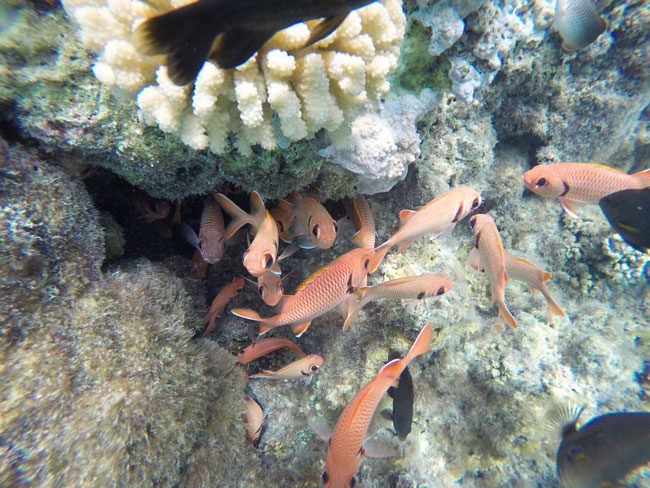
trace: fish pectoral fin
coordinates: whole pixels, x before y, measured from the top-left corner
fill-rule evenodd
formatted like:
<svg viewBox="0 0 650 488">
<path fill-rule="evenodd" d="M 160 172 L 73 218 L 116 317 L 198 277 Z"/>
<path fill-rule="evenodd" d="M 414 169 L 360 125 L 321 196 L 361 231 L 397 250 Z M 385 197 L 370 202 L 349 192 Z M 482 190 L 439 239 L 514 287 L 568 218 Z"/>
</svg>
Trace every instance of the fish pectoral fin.
<svg viewBox="0 0 650 488">
<path fill-rule="evenodd" d="M 560 201 L 563 208 L 570 216 L 574 218 L 578 218 L 578 214 L 577 212 L 572 205 L 572 202 L 566 198 L 560 197 Z"/>
<path fill-rule="evenodd" d="M 311 323 L 311 321 L 309 321 L 304 323 L 292 326 L 292 331 L 296 337 L 300 337 L 309 327 Z"/>
<path fill-rule="evenodd" d="M 399 220 L 403 223 L 408 222 L 412 216 L 417 212 L 413 210 L 404 209 L 406 210 L 401 210 L 399 214 Z"/>
<path fill-rule="evenodd" d="M 367 457 L 378 458 L 383 458 L 394 457 L 398 454 L 397 450 L 393 447 L 380 441 L 373 439 L 368 439 L 363 444 L 361 453 Z"/>
<path fill-rule="evenodd" d="M 393 414 L 392 410 L 388 409 L 385 409 L 380 412 L 381 417 L 387 420 L 392 421 L 393 419 Z"/>
<path fill-rule="evenodd" d="M 312 29 L 309 38 L 303 47 L 303 49 L 323 39 L 333 33 L 341 24 L 349 14 L 345 13 L 326 18 Z"/>
<path fill-rule="evenodd" d="M 398 244 L 397 253 L 401 253 L 402 252 L 411 244 L 412 240 L 406 240 L 402 241 Z"/>
<path fill-rule="evenodd" d="M 207 57 L 216 63 L 222 69 L 228 69 L 236 67 L 248 61 L 262 46 L 267 41 L 275 34 L 276 30 L 252 30 L 236 27 L 226 31 L 216 38 Z"/>
<path fill-rule="evenodd" d="M 329 441 L 332 435 L 332 429 L 323 419 L 318 418 L 308 420 L 308 424 L 310 428 L 322 441 L 327 442 Z"/>
<path fill-rule="evenodd" d="M 277 261 L 279 261 L 283 260 L 292 255 L 300 249 L 300 247 L 296 245 L 291 245 L 287 247 L 286 247 L 282 253 L 277 257 Z"/>
</svg>

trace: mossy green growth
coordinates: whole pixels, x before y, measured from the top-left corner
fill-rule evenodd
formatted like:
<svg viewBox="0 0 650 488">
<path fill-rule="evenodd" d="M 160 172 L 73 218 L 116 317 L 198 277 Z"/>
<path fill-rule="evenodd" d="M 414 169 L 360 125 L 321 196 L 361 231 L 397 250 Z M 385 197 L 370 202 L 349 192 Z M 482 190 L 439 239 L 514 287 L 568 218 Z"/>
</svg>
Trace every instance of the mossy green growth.
<svg viewBox="0 0 650 488">
<path fill-rule="evenodd" d="M 119 224 L 115 220 L 109 212 L 101 212 L 99 220 L 104 232 L 104 246 L 107 262 L 118 258 L 124 253 L 125 240 L 123 231 Z"/>
<path fill-rule="evenodd" d="M 432 57 L 427 50 L 430 43 L 430 29 L 411 17 L 408 22 L 406 34 L 401 49 L 401 54 L 398 68 L 393 77 L 392 85 L 397 92 L 408 92 L 419 94 L 421 90 L 428 88 L 434 91 L 451 88 L 452 84 L 448 74 L 451 64 L 445 56 Z"/>
</svg>

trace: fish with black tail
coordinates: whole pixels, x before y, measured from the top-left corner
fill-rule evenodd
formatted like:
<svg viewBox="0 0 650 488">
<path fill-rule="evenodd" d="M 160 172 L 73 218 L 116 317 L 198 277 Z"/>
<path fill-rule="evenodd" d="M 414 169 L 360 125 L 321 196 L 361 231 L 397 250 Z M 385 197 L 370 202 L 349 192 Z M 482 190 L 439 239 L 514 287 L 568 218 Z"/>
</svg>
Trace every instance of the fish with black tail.
<svg viewBox="0 0 650 488">
<path fill-rule="evenodd" d="M 222 69 L 234 68 L 246 62 L 277 32 L 297 23 L 321 18 L 325 19 L 313 28 L 305 46 L 315 43 L 334 32 L 351 11 L 369 4 L 375 0 L 311 0 L 307 1 L 285 0 L 198 0 L 198 1 L 152 18 L 139 25 L 136 32 L 136 43 L 141 53 L 149 55 L 167 55 L 166 62 L 170 79 L 177 85 L 184 85 L 193 81 L 206 60 L 214 61 Z"/>
<path fill-rule="evenodd" d="M 613 229 L 630 245 L 640 251 L 647 252 L 650 248 L 650 188 L 636 190 L 625 190 L 614 193 L 602 198 L 599 202 L 600 207 Z"/>
<path fill-rule="evenodd" d="M 577 425 L 579 414 L 562 427 L 562 439 L 557 452 L 557 472 L 563 486 L 567 488 L 624 487 L 620 480 L 638 468 L 650 462 L 650 412 L 623 412 L 606 414 L 593 418 L 578 429 Z"/>
<path fill-rule="evenodd" d="M 390 417 L 393 423 L 394 430 L 401 441 L 405 440 L 410 432 L 413 418 L 413 402 L 414 396 L 413 381 L 407 366 L 400 376 L 398 386 L 389 388 L 387 392 L 393 401 L 393 408 Z M 401 359 L 400 354 L 396 351 L 391 351 L 388 356 L 388 360 Z"/>
</svg>

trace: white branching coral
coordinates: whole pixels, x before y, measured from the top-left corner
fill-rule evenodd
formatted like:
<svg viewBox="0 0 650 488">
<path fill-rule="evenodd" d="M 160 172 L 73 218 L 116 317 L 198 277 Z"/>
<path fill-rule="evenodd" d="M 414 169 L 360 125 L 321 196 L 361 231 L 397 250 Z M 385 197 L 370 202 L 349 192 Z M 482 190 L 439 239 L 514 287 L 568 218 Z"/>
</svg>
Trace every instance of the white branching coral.
<svg viewBox="0 0 650 488">
<path fill-rule="evenodd" d="M 242 154 L 250 154 L 252 145 L 257 144 L 266 149 L 275 149 L 280 141 L 295 141 L 312 137 L 322 129 L 340 136 L 346 129 L 344 122 L 352 120 L 362 110 L 378 105 L 378 101 L 390 88 L 386 77 L 396 68 L 400 44 L 405 32 L 405 21 L 401 0 L 384 0 L 353 11 L 333 34 L 306 49 L 300 49 L 310 37 L 310 31 L 319 21 L 297 24 L 277 33 L 252 59 L 235 69 L 223 70 L 210 62 L 204 64 L 193 86 L 177 87 L 169 78 L 162 56 L 144 56 L 137 52 L 132 41 L 135 27 L 143 20 L 188 3 L 183 0 L 64 0 L 65 9 L 80 26 L 80 35 L 88 47 L 98 52 L 99 56 L 93 67 L 94 74 L 101 82 L 115 90 L 135 97 L 145 124 L 158 126 L 164 131 L 178 135 L 185 144 L 197 150 L 208 148 L 218 154 L 227 147 L 229 134 L 235 135 L 235 145 Z"/>
</svg>

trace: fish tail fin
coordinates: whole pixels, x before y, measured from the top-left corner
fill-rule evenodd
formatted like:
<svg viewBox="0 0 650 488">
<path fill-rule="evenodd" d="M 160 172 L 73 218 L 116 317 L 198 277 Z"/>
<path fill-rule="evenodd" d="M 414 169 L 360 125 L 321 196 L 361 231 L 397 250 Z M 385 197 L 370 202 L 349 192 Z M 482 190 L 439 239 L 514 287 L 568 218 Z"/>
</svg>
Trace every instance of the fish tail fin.
<svg viewBox="0 0 650 488">
<path fill-rule="evenodd" d="M 251 223 L 250 215 L 244 211 L 225 195 L 218 193 L 215 198 L 221 207 L 232 219 L 225 231 L 224 240 L 230 240 L 238 230 L 245 225 Z"/>
<path fill-rule="evenodd" d="M 425 353 L 431 349 L 433 337 L 430 323 L 426 323 L 422 329 L 408 352 L 402 360 L 407 364 L 417 357 Z"/>
<path fill-rule="evenodd" d="M 498 316 L 508 325 L 513 329 L 517 327 L 516 321 L 503 300 L 498 300 Z"/>
<path fill-rule="evenodd" d="M 264 320 L 257 312 L 251 309 L 243 308 L 231 308 L 231 314 L 237 317 L 252 321 L 260 322 Z"/>
<path fill-rule="evenodd" d="M 261 220 L 266 217 L 267 210 L 261 197 L 259 193 L 255 191 L 253 191 L 250 196 L 250 201 L 251 213 L 255 216 Z"/>
<path fill-rule="evenodd" d="M 645 170 L 633 174 L 633 175 L 640 183 L 642 188 L 650 187 L 650 168 Z"/>
<path fill-rule="evenodd" d="M 375 249 L 374 254 L 371 259 L 369 265 L 368 270 L 370 274 L 376 270 L 383 260 L 385 256 L 392 246 L 392 242 L 388 241 L 376 248 Z"/>
<path fill-rule="evenodd" d="M 135 43 L 139 51 L 147 55 L 167 55 L 167 68 L 170 79 L 177 85 L 184 85 L 193 81 L 201 68 L 209 52 L 214 39 L 220 31 L 219 22 L 214 20 L 215 12 L 219 11 L 214 7 L 214 3 L 196 2 L 149 19 L 138 26 L 135 32 Z M 210 21 L 206 22 L 207 17 Z"/>
<path fill-rule="evenodd" d="M 206 337 L 212 333 L 216 328 L 216 315 L 213 315 L 213 316 L 209 318 L 207 327 L 206 328 L 202 335 L 204 337 Z"/>
</svg>

